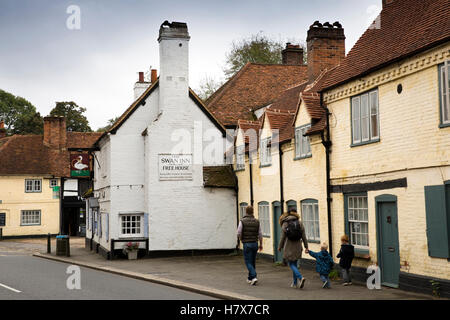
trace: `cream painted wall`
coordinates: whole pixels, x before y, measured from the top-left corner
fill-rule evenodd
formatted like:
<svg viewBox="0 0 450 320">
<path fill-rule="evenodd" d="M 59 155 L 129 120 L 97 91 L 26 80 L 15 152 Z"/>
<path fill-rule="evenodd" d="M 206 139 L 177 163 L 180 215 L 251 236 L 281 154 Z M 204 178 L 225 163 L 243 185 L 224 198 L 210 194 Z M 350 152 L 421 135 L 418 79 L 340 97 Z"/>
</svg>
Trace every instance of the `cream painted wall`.
<svg viewBox="0 0 450 320">
<path fill-rule="evenodd" d="M 53 199 L 53 190 L 50 186 L 50 179 L 42 176 L 0 176 L 0 213 L 6 213 L 6 226 L 2 227 L 3 231 L 3 236 L 18 236 L 55 234 L 59 233 L 60 215 L 60 199 Z M 41 210 L 41 224 L 33 226 L 21 226 L 21 210 Z M 30 193 L 25 193 L 25 179 L 42 179 L 42 192 Z M 60 181 L 58 178 L 58 185 L 60 185 Z"/>
<path fill-rule="evenodd" d="M 441 184 L 450 179 L 450 127 L 438 128 L 440 123 L 438 85 L 438 64 L 450 59 L 450 45 L 446 44 L 369 75 L 361 81 L 353 81 L 324 94 L 332 116 L 330 120 L 331 134 L 333 143 L 331 155 L 331 172 L 332 184 L 368 183 L 403 178 L 407 177 L 407 187 L 368 192 L 369 232 L 370 260 L 355 259 L 354 265 L 364 267 L 377 261 L 375 197 L 382 194 L 389 194 L 397 196 L 401 271 L 427 276 L 450 279 L 450 267 L 447 259 L 432 258 L 428 256 L 424 186 Z M 367 91 L 378 87 L 379 107 L 380 141 L 362 146 L 351 147 L 350 97 Z M 332 202 L 334 245 L 339 246 L 339 235 L 344 232 L 344 198 L 342 194 L 332 193 Z M 396 89 L 400 83 L 404 90 L 399 94 Z"/>
</svg>

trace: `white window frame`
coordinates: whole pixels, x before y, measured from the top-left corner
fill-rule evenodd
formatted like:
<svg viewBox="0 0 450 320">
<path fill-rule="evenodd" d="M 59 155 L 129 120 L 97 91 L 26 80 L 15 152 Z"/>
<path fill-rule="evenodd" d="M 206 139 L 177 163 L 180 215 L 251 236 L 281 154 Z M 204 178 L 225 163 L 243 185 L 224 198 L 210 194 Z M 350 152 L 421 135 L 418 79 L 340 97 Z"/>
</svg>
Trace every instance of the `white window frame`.
<svg viewBox="0 0 450 320">
<path fill-rule="evenodd" d="M 351 98 L 351 120 L 352 130 L 351 134 L 352 140 L 352 144 L 355 145 L 379 141 L 380 135 L 379 106 L 378 89 L 375 89 Z M 376 134 L 374 134 L 374 130 L 373 123 L 376 123 Z M 374 117 L 376 121 L 372 121 Z"/>
<path fill-rule="evenodd" d="M 309 128 L 311 128 L 311 124 L 306 124 L 295 129 L 295 159 L 300 159 L 309 157 L 312 155 L 309 137 L 305 136 L 304 135 Z"/>
<path fill-rule="evenodd" d="M 303 224 L 305 228 L 306 237 L 308 241 L 320 243 L 320 219 L 319 215 L 318 200 L 305 200 L 301 201 L 302 219 Z M 312 219 L 307 215 L 308 211 L 312 214 Z M 316 233 L 317 230 L 317 235 Z"/>
<path fill-rule="evenodd" d="M 260 165 L 263 166 L 269 166 L 272 164 L 271 149 L 271 139 L 269 136 L 268 138 L 262 139 L 261 138 L 260 145 Z"/>
<path fill-rule="evenodd" d="M 439 73 L 439 91 L 440 105 L 441 125 L 450 125 L 450 60 L 448 60 L 443 63 L 445 64 L 440 65 L 438 69 Z M 445 109 L 447 109 L 447 118 L 445 118 Z"/>
<path fill-rule="evenodd" d="M 144 237 L 144 214 L 132 213 L 134 214 L 120 214 L 119 217 L 119 229 L 120 237 L 123 238 L 135 238 Z M 135 225 L 133 227 L 133 218 L 135 219 L 134 222 L 140 221 L 139 222 L 139 226 Z M 124 228 L 129 229 L 130 233 L 124 232 Z M 140 232 L 130 232 L 134 230 L 138 231 Z M 129 223 L 129 225 L 125 224 Z"/>
<path fill-rule="evenodd" d="M 263 237 L 270 237 L 270 227 L 271 229 L 270 222 L 270 205 L 265 202 L 263 203 L 258 204 L 258 219 L 260 223 L 262 233 Z"/>
<path fill-rule="evenodd" d="M 57 186 L 58 186 L 58 179 L 50 179 L 49 183 L 49 187 L 51 188 Z"/>
<path fill-rule="evenodd" d="M 369 250 L 369 232 L 368 209 L 368 199 L 367 195 L 351 195 L 347 197 L 348 204 L 347 209 L 348 207 L 347 217 L 349 225 L 349 231 L 350 243 L 356 248 L 365 250 Z M 353 229 L 353 225 L 358 226 L 359 228 L 359 232 L 355 232 Z M 363 236 L 366 235 L 367 242 L 364 246 Z M 364 228 L 366 232 L 363 231 Z M 358 235 L 360 236 L 358 239 Z"/>
<path fill-rule="evenodd" d="M 21 210 L 20 223 L 21 226 L 30 226 L 41 225 L 41 210 Z"/>
<path fill-rule="evenodd" d="M 42 192 L 42 179 L 25 179 L 25 192 L 28 193 L 38 193 Z"/>
<path fill-rule="evenodd" d="M 241 145 L 236 147 L 236 171 L 246 170 L 245 169 L 245 145 Z"/>
<path fill-rule="evenodd" d="M 246 212 L 246 208 L 248 207 L 248 203 L 244 202 L 243 202 L 239 204 L 239 214 L 240 220 L 243 218 Z"/>
</svg>

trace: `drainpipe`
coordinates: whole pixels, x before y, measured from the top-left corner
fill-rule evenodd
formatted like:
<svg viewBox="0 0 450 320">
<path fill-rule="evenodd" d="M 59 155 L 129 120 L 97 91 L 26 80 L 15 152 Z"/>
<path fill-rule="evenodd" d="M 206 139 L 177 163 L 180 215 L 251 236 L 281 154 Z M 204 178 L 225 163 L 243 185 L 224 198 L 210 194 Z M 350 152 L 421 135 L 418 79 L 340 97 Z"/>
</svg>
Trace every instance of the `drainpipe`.
<svg viewBox="0 0 450 320">
<path fill-rule="evenodd" d="M 251 152 L 249 149 L 249 169 L 250 175 L 249 173 L 250 183 L 250 204 L 253 208 L 254 203 L 253 188 L 252 168 L 252 163 Z"/>
<path fill-rule="evenodd" d="M 61 183 L 60 190 L 60 230 L 59 235 L 64 234 L 63 230 L 64 220 L 64 180 L 65 180 L 62 176 L 60 182 Z"/>
<path fill-rule="evenodd" d="M 321 133 L 322 143 L 325 148 L 326 156 L 326 177 L 327 199 L 327 210 L 328 228 L 328 232 L 329 246 L 330 254 L 333 255 L 333 243 L 331 221 L 331 200 L 332 202 L 331 193 L 330 170 L 330 150 L 332 143 L 331 144 L 330 133 L 329 118 L 330 114 L 329 110 L 323 103 L 323 94 L 324 93 L 320 92 L 320 106 L 325 110 L 326 116 L 326 138 L 323 132 Z"/>
<path fill-rule="evenodd" d="M 279 172 L 280 184 L 280 203 L 282 211 L 282 214 L 284 211 L 284 197 L 283 178 L 283 164 L 282 157 L 283 153 L 282 151 L 281 144 L 279 141 L 279 166 L 280 174 Z"/>
</svg>

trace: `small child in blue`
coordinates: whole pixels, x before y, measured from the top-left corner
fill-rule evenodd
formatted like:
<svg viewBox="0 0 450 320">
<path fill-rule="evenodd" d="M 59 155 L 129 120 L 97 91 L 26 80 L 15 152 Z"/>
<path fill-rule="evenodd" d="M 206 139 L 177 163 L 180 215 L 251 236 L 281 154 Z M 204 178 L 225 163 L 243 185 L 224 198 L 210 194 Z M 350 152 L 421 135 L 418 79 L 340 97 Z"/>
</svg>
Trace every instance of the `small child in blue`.
<svg viewBox="0 0 450 320">
<path fill-rule="evenodd" d="M 327 251 L 328 247 L 327 243 L 322 243 L 321 247 L 321 251 L 317 253 L 310 250 L 307 250 L 309 254 L 316 259 L 316 271 L 320 274 L 320 278 L 323 282 L 322 288 L 331 288 L 329 277 L 329 274 L 334 264 L 333 260 L 331 256 Z"/>
</svg>

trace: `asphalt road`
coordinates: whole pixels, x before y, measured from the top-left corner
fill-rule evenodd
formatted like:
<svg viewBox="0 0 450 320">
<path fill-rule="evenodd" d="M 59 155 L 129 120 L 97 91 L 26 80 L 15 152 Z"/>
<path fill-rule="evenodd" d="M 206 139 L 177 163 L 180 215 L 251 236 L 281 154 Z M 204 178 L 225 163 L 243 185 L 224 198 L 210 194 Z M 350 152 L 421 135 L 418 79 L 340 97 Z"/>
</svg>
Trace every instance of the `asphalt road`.
<svg viewBox="0 0 450 320">
<path fill-rule="evenodd" d="M 131 300 L 208 300 L 213 298 L 207 296 L 145 281 L 130 278 L 82 267 L 80 269 L 80 289 L 68 289 L 67 281 L 70 276 L 72 280 L 75 273 L 66 274 L 67 269 L 70 265 L 63 263 L 41 259 L 27 255 L 10 252 L 0 252 L 0 300 L 45 300 L 49 299 L 76 300 L 82 299 L 89 300 L 97 299 L 114 300 L 118 299 Z M 69 281 L 72 286 L 75 281 Z"/>
</svg>

